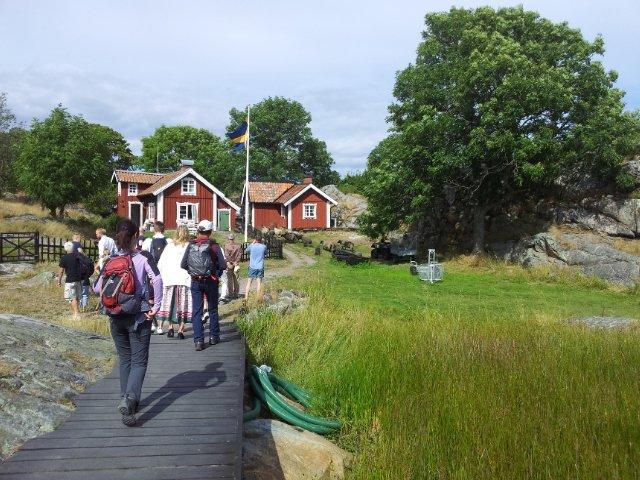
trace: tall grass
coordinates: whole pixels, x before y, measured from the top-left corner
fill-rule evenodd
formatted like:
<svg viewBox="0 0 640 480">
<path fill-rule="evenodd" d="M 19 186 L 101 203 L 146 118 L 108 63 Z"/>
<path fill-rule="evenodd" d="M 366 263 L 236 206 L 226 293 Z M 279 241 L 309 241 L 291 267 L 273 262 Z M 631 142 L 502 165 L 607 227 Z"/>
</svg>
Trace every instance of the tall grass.
<svg viewBox="0 0 640 480">
<path fill-rule="evenodd" d="M 509 267 L 501 263 L 475 264 L 467 258 L 447 264 L 445 283 L 429 286 L 410 276 L 406 267 L 370 266 L 351 268 L 322 259 L 317 269 L 280 283 L 309 292 L 309 307 L 285 318 L 264 316 L 250 324 L 242 323 L 253 357 L 320 394 L 317 412 L 342 418 L 347 426 L 335 440 L 358 455 L 349 477 L 358 479 L 441 478 L 637 478 L 640 465 L 640 331 L 636 328 L 624 331 L 601 331 L 578 327 L 562 320 L 577 315 L 604 314 L 638 316 L 638 297 L 583 277 L 572 278 Z"/>
</svg>

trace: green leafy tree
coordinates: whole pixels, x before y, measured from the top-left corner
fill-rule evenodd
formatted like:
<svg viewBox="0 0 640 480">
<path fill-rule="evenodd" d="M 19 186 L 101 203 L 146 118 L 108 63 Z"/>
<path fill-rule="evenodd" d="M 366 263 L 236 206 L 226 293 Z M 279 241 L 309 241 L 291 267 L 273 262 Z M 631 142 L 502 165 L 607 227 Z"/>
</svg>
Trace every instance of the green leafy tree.
<svg viewBox="0 0 640 480">
<path fill-rule="evenodd" d="M 142 167 L 148 171 L 170 172 L 176 169 L 181 159 L 189 159 L 194 160 L 194 168 L 209 181 L 228 194 L 240 193 L 242 187 L 244 175 L 244 162 L 232 155 L 226 142 L 222 142 L 219 137 L 205 129 L 199 129 L 189 126 L 160 126 L 152 135 L 142 139 Z"/>
<path fill-rule="evenodd" d="M 638 138 L 638 116 L 623 111 L 623 92 L 614 87 L 616 73 L 606 71 L 595 57 L 604 53 L 603 40 L 588 41 L 565 23 L 554 23 L 520 7 L 496 9 L 484 7 L 472 10 L 453 8 L 448 12 L 428 14 L 423 39 L 418 48 L 416 62 L 398 73 L 394 92 L 397 102 L 390 107 L 391 137 L 380 144 L 369 157 L 367 194 L 371 200 L 366 229 L 380 233 L 406 222 L 415 222 L 434 206 L 447 188 L 473 220 L 473 244 L 476 251 L 484 250 L 485 217 L 502 207 L 549 194 L 558 177 L 579 173 L 613 179 L 624 156 L 635 148 Z"/>
<path fill-rule="evenodd" d="M 81 116 L 72 116 L 61 105 L 52 110 L 51 114 L 43 121 L 34 120 L 29 131 L 25 133 L 19 145 L 19 154 L 16 160 L 14 171 L 19 184 L 27 193 L 41 202 L 44 207 L 49 209 L 52 215 L 63 215 L 67 204 L 84 202 L 97 192 L 103 192 L 108 188 L 113 169 L 129 167 L 133 158 L 126 142 L 119 133 L 105 126 L 87 123 Z"/>
<path fill-rule="evenodd" d="M 16 121 L 15 116 L 7 105 L 6 97 L 6 93 L 0 93 L 0 193 L 11 190 L 15 187 L 15 179 L 13 173 L 13 165 L 16 155 L 16 146 L 20 138 L 24 131 Z"/>
<path fill-rule="evenodd" d="M 338 173 L 332 170 L 333 160 L 327 150 L 325 142 L 313 137 L 310 126 L 311 116 L 299 102 L 278 96 L 267 98 L 251 107 L 250 144 L 250 173 L 253 179 L 276 180 L 286 179 L 298 181 L 308 174 L 313 174 L 315 184 L 322 186 L 332 183 L 336 183 L 339 179 Z M 227 130 L 232 131 L 242 122 L 246 120 L 246 111 L 233 108 L 230 112 L 230 124 Z M 234 157 L 240 157 L 244 152 L 234 154 Z"/>
</svg>

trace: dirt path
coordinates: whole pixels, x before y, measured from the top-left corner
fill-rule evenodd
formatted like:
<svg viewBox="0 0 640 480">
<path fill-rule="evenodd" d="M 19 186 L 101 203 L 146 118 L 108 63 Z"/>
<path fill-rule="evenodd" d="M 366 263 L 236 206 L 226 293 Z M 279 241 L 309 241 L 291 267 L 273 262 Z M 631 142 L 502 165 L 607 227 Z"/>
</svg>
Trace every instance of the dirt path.
<svg viewBox="0 0 640 480">
<path fill-rule="evenodd" d="M 289 263 L 285 266 L 266 270 L 265 277 L 269 279 L 278 277 L 289 276 L 297 269 L 310 266 L 316 263 L 315 259 L 305 253 L 294 251 L 285 247 L 283 249 L 283 254 Z"/>
</svg>

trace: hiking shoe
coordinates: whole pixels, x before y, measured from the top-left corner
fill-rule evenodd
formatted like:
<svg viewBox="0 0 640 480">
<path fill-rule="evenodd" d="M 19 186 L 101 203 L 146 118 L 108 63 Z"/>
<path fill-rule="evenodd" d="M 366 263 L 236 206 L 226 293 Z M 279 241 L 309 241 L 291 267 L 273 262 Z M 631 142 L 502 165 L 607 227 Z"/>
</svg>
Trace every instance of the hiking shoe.
<svg viewBox="0 0 640 480">
<path fill-rule="evenodd" d="M 200 341 L 195 343 L 195 350 L 198 351 L 202 351 L 204 348 L 204 342 Z"/>
<path fill-rule="evenodd" d="M 151 332 L 154 333 L 156 331 L 156 327 L 152 322 L 151 328 Z"/>
<path fill-rule="evenodd" d="M 209 338 L 209 345 L 213 346 L 214 345 L 218 344 L 220 342 L 220 338 L 217 336 L 213 336 Z"/>
<path fill-rule="evenodd" d="M 163 335 L 164 333 L 163 329 L 160 327 L 158 327 L 157 330 L 157 334 L 159 335 Z"/>
<path fill-rule="evenodd" d="M 184 332 L 178 332 L 178 337 L 180 340 L 184 340 L 185 338 L 184 334 L 182 333 Z"/>
<path fill-rule="evenodd" d="M 135 426 L 137 422 L 136 416 L 133 414 L 129 414 L 131 415 L 124 415 L 122 416 L 122 420 L 123 424 L 129 427 Z"/>
<path fill-rule="evenodd" d="M 167 332 L 167 338 L 173 338 L 175 334 L 173 328 L 170 328 Z"/>
</svg>

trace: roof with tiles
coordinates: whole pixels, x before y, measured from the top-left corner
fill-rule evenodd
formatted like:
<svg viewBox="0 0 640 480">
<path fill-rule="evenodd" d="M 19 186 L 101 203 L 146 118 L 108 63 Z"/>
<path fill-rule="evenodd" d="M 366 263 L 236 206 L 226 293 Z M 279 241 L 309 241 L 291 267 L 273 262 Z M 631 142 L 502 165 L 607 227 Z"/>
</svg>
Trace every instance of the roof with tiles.
<svg viewBox="0 0 640 480">
<path fill-rule="evenodd" d="M 253 182 L 249 182 L 249 198 L 251 202 L 262 203 L 279 203 L 278 199 L 286 192 L 296 185 L 291 182 L 265 182 L 255 181 Z"/>
<path fill-rule="evenodd" d="M 309 186 L 308 184 L 297 184 L 292 186 L 276 199 L 274 203 L 280 203 L 284 204 L 303 190 Z"/>
<path fill-rule="evenodd" d="M 153 194 L 153 192 L 157 190 L 170 183 L 183 173 L 184 169 L 179 169 L 178 171 L 166 174 L 161 177 L 154 183 L 139 193 L 138 195 L 141 196 Z"/>
<path fill-rule="evenodd" d="M 155 183 L 160 179 L 166 175 L 164 174 L 148 172 L 144 172 L 125 170 L 116 170 L 115 174 L 118 181 L 133 183 L 147 184 L 151 184 Z"/>
</svg>

